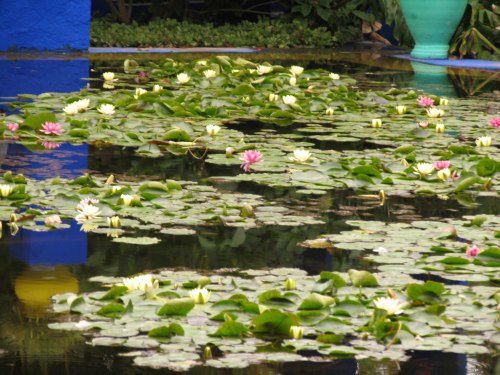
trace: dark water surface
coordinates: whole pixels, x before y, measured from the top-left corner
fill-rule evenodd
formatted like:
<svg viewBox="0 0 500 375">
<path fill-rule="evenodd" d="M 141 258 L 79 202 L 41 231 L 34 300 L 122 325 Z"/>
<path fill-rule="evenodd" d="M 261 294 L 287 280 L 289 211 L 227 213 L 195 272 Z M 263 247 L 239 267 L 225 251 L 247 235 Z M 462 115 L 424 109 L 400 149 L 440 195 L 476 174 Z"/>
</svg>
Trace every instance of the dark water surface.
<svg viewBox="0 0 500 375">
<path fill-rule="evenodd" d="M 224 190 L 256 193 L 290 207 L 298 207 L 323 219 L 326 224 L 295 227 L 268 227 L 246 230 L 235 228 L 211 227 L 195 228 L 198 234 L 189 236 L 154 235 L 163 239 L 158 245 L 146 246 L 114 243 L 104 235 L 82 232 L 76 223 L 63 231 L 38 233 L 21 230 L 14 238 L 4 231 L 0 244 L 0 374 L 147 374 L 161 372 L 132 366 L 129 360 L 118 356 L 115 349 L 87 346 L 83 337 L 78 333 L 51 330 L 46 326 L 52 315 L 48 310 L 51 295 L 66 292 L 86 292 L 95 287 L 86 280 L 95 275 L 126 276 L 147 270 L 168 267 L 208 270 L 226 267 L 252 268 L 299 267 L 313 274 L 326 270 L 345 271 L 350 268 L 370 269 L 359 251 L 304 250 L 298 244 L 306 239 L 347 229 L 346 219 L 398 221 L 460 217 L 467 214 L 487 213 L 495 214 L 495 198 L 480 198 L 475 207 L 466 207 L 453 200 L 445 201 L 427 198 L 391 198 L 383 207 L 358 199 L 349 191 L 333 191 L 323 196 L 304 198 L 290 189 L 275 189 L 259 187 L 253 183 L 214 183 L 217 187 Z M 227 175 L 231 168 L 208 165 L 189 156 L 148 159 L 139 157 L 130 148 L 62 144 L 51 150 L 30 150 L 21 145 L 4 143 L 0 145 L 0 170 L 11 170 L 38 180 L 59 176 L 71 178 L 86 172 L 115 175 L 123 179 L 138 178 L 159 179 L 172 178 L 206 183 L 208 177 Z M 272 54 L 245 58 L 267 60 L 272 58 L 285 64 L 298 64 L 308 67 L 322 67 L 341 73 L 351 74 L 357 79 L 361 88 L 410 87 L 449 97 L 465 97 L 475 95 L 489 95 L 499 84 L 498 74 L 490 72 L 456 70 L 411 63 L 382 56 L 375 51 L 338 53 Z M 495 372 L 496 360 L 489 355 L 473 356 L 434 352 L 414 352 L 408 362 L 361 360 L 342 360 L 320 363 L 265 364 L 241 370 L 226 370 L 197 367 L 189 372 L 196 374 L 359 374 L 489 374 Z M 7 102 L 18 93 L 39 93 L 49 91 L 75 91 L 87 85 L 86 78 L 99 76 L 102 69 L 120 68 L 123 61 L 100 56 L 100 60 L 83 57 L 43 58 L 36 56 L 21 58 L 0 56 L 0 111 L 8 111 Z M 336 147 L 331 144 L 317 144 L 316 147 Z M 102 84 L 92 80 L 90 86 L 97 87 Z M 342 147 L 366 147 L 366 145 L 345 145 Z M 184 54 L 180 59 L 193 58 Z"/>
</svg>

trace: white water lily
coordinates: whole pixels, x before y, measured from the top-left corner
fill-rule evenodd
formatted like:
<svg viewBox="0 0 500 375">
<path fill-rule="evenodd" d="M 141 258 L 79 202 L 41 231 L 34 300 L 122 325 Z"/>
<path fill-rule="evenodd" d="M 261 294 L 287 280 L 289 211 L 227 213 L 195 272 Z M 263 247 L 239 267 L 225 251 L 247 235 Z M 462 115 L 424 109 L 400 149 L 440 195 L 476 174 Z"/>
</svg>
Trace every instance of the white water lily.
<svg viewBox="0 0 500 375">
<path fill-rule="evenodd" d="M 444 116 L 445 112 L 444 110 L 433 107 L 431 108 L 429 108 L 426 110 L 428 117 L 433 118 L 439 118 Z"/>
<path fill-rule="evenodd" d="M 205 66 L 207 66 L 207 61 L 205 60 L 199 60 L 195 63 L 198 65 Z"/>
<path fill-rule="evenodd" d="M 304 70 L 304 68 L 300 66 L 296 66 L 294 65 L 290 67 L 290 71 L 293 75 L 298 76 L 302 74 Z"/>
<path fill-rule="evenodd" d="M 291 95 L 284 95 L 282 99 L 284 104 L 291 105 L 295 104 L 297 100 L 295 96 Z"/>
<path fill-rule="evenodd" d="M 120 197 L 122 201 L 124 206 L 131 206 L 133 202 L 140 201 L 140 197 L 138 195 L 120 194 L 122 195 Z"/>
<path fill-rule="evenodd" d="M 205 288 L 198 288 L 191 290 L 189 293 L 190 298 L 193 299 L 196 304 L 206 304 L 209 300 L 211 296 L 211 292 Z"/>
<path fill-rule="evenodd" d="M 443 169 L 438 171 L 437 174 L 438 179 L 442 180 L 440 181 L 445 181 L 449 179 L 451 176 L 451 172 L 449 168 L 445 168 Z"/>
<path fill-rule="evenodd" d="M 81 320 L 75 324 L 75 328 L 76 328 L 80 330 L 84 330 L 88 328 L 92 325 L 91 323 L 85 320 Z"/>
<path fill-rule="evenodd" d="M 184 84 L 189 82 L 191 78 L 190 77 L 187 73 L 180 73 L 177 75 L 177 79 L 180 84 Z"/>
<path fill-rule="evenodd" d="M 60 216 L 56 214 L 48 216 L 47 216 L 44 221 L 45 225 L 48 227 L 55 227 L 60 224 L 62 223 Z"/>
<path fill-rule="evenodd" d="M 97 111 L 104 115 L 113 115 L 115 112 L 115 106 L 111 104 L 101 104 L 97 109 Z"/>
<path fill-rule="evenodd" d="M 290 158 L 291 161 L 302 163 L 306 162 L 311 156 L 311 152 L 307 150 L 303 149 L 298 149 L 293 151 L 293 156 L 291 157 Z"/>
<path fill-rule="evenodd" d="M 328 107 L 325 111 L 325 114 L 329 116 L 332 116 L 334 113 L 334 109 L 332 107 Z"/>
<path fill-rule="evenodd" d="M 492 138 L 489 136 L 484 136 L 476 139 L 476 145 L 479 147 L 487 147 L 491 146 L 492 142 Z"/>
<path fill-rule="evenodd" d="M 445 98 L 441 98 L 439 104 L 440 105 L 444 106 L 448 106 L 449 104 L 449 100 Z"/>
<path fill-rule="evenodd" d="M 256 72 L 260 75 L 268 74 L 268 73 L 272 72 L 273 68 L 270 66 L 263 65 L 259 65 L 256 70 Z"/>
<path fill-rule="evenodd" d="M 205 77 L 205 78 L 210 79 L 208 78 L 213 78 L 217 76 L 217 72 L 215 70 L 209 69 L 210 70 L 205 70 L 203 73 Z"/>
<path fill-rule="evenodd" d="M 73 103 L 71 103 L 67 105 L 63 108 L 64 113 L 68 115 L 74 115 L 78 113 L 79 113 L 79 107 Z"/>
<path fill-rule="evenodd" d="M 402 301 L 397 298 L 384 297 L 380 297 L 373 301 L 374 305 L 379 309 L 385 310 L 388 315 L 398 315 L 402 313 L 407 304 L 406 302 Z"/>
<path fill-rule="evenodd" d="M 107 223 L 110 228 L 117 228 L 121 227 L 121 222 L 119 216 L 114 216 L 110 217 L 107 217 Z"/>
<path fill-rule="evenodd" d="M 206 130 L 208 134 L 209 135 L 213 137 L 214 136 L 218 134 L 221 129 L 222 128 L 218 125 L 217 125 L 210 124 L 206 126 Z"/>
<path fill-rule="evenodd" d="M 297 80 L 295 76 L 291 76 L 293 77 L 290 77 L 289 82 L 290 85 L 292 86 L 296 86 L 297 82 Z"/>
<path fill-rule="evenodd" d="M 444 123 L 438 123 L 435 125 L 435 129 L 436 133 L 444 133 L 445 129 L 445 127 Z"/>
<path fill-rule="evenodd" d="M 431 175 L 429 174 L 433 173 L 435 168 L 433 164 L 429 163 L 417 163 L 413 168 L 416 173 L 421 175 L 422 176 Z"/>
<path fill-rule="evenodd" d="M 300 326 L 296 326 L 292 325 L 289 331 L 290 337 L 296 340 L 302 339 L 302 338 L 304 334 L 304 328 Z"/>
<path fill-rule="evenodd" d="M 151 295 L 154 294 L 159 287 L 159 283 L 157 279 L 156 281 L 151 274 L 145 274 L 127 278 L 123 278 L 122 282 L 125 287 L 130 291 L 138 290 L 146 292 Z"/>
<path fill-rule="evenodd" d="M 0 184 L 0 193 L 3 198 L 8 197 L 12 192 L 14 187 L 12 185 L 6 184 Z"/>
<path fill-rule="evenodd" d="M 156 93 L 160 92 L 164 89 L 163 88 L 161 85 L 157 84 L 156 83 L 153 87 L 153 92 Z"/>
<path fill-rule="evenodd" d="M 103 77 L 105 81 L 113 81 L 115 77 L 115 74 L 112 72 L 105 72 L 102 74 L 102 78 Z"/>
<path fill-rule="evenodd" d="M 99 208 L 100 207 L 98 207 L 91 203 L 84 203 L 80 202 L 80 203 L 77 207 L 77 211 L 79 212 L 75 218 L 75 219 L 78 223 L 82 223 L 86 221 L 96 219 L 94 218 L 100 217 L 99 216 L 101 212 Z"/>
<path fill-rule="evenodd" d="M 270 93 L 268 98 L 270 102 L 275 102 L 279 99 L 279 95 L 272 93 Z"/>
<path fill-rule="evenodd" d="M 382 120 L 380 119 L 372 119 L 371 122 L 371 126 L 374 128 L 381 128 L 382 126 Z"/>
<path fill-rule="evenodd" d="M 142 95 L 143 95 L 148 92 L 146 91 L 148 90 L 146 90 L 142 88 L 136 88 L 135 91 L 134 98 L 137 99 Z"/>
<path fill-rule="evenodd" d="M 336 73 L 330 73 L 329 76 L 330 79 L 334 80 L 338 80 L 340 79 L 340 75 Z"/>
<path fill-rule="evenodd" d="M 405 105 L 399 105 L 395 107 L 397 112 L 397 113 L 401 115 L 406 113 L 407 109 Z"/>
</svg>

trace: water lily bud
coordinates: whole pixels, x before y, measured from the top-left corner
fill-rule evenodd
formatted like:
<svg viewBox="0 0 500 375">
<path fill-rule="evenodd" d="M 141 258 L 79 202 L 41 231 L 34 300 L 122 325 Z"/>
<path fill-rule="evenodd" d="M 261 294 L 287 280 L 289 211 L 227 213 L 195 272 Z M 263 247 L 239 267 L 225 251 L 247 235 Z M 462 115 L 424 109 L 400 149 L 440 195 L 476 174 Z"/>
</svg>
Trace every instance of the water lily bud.
<svg viewBox="0 0 500 375">
<path fill-rule="evenodd" d="M 437 133 L 443 133 L 445 129 L 445 127 L 444 123 L 437 123 L 435 127 L 436 134 Z"/>
<path fill-rule="evenodd" d="M 393 299 L 397 299 L 397 295 L 395 293 L 392 289 L 388 288 L 387 291 L 388 296 Z"/>
<path fill-rule="evenodd" d="M 111 174 L 107 179 L 105 183 L 106 185 L 110 185 L 114 183 L 115 182 L 115 178 L 113 174 Z"/>
<path fill-rule="evenodd" d="M 371 126 L 374 128 L 381 128 L 382 124 L 382 120 L 380 119 L 372 119 Z"/>
<path fill-rule="evenodd" d="M 451 176 L 451 172 L 449 168 L 445 168 L 441 170 L 440 169 L 437 173 L 437 177 L 442 181 L 444 181 L 448 180 Z"/>
<path fill-rule="evenodd" d="M 448 106 L 449 102 L 449 100 L 445 98 L 441 98 L 439 104 L 443 106 Z"/>
<path fill-rule="evenodd" d="M 295 86 L 297 84 L 297 80 L 296 77 L 292 76 L 291 78 L 290 76 L 289 83 L 291 86 Z"/>
<path fill-rule="evenodd" d="M 117 228 L 121 227 L 121 222 L 119 216 L 114 216 L 112 217 L 108 217 L 107 220 L 108 226 L 112 228 Z"/>
<path fill-rule="evenodd" d="M 211 347 L 208 345 L 206 345 L 204 349 L 204 351 L 203 356 L 204 360 L 209 360 L 213 358 Z"/>
<path fill-rule="evenodd" d="M 332 116 L 334 113 L 334 109 L 332 107 L 328 107 L 325 111 L 325 114 L 329 116 Z"/>
<path fill-rule="evenodd" d="M 235 151 L 236 150 L 232 147 L 227 147 L 225 151 L 226 155 L 227 158 L 232 157 Z"/>
<path fill-rule="evenodd" d="M 268 99 L 271 102 L 276 102 L 278 100 L 279 96 L 277 94 L 271 93 L 270 92 Z"/>
<path fill-rule="evenodd" d="M 296 340 L 302 339 L 304 332 L 304 328 L 300 326 L 293 326 L 293 324 L 290 328 L 290 337 Z"/>
<path fill-rule="evenodd" d="M 10 218 L 10 222 L 12 223 L 17 222 L 18 219 L 16 214 L 15 213 L 11 213 Z"/>
<path fill-rule="evenodd" d="M 136 88 L 135 91 L 134 98 L 137 99 L 142 95 L 143 95 L 148 92 L 146 91 L 148 90 L 146 90 L 142 88 Z"/>
<path fill-rule="evenodd" d="M 254 217 L 254 211 L 252 206 L 248 204 L 245 204 L 241 209 L 240 216 L 244 218 Z"/>
<path fill-rule="evenodd" d="M 250 102 L 250 97 L 248 96 L 243 96 L 241 100 L 242 102 L 246 103 Z"/>
<path fill-rule="evenodd" d="M 191 78 L 190 77 L 187 73 L 181 73 L 177 75 L 177 79 L 180 84 L 184 84 L 189 82 Z"/>
<path fill-rule="evenodd" d="M 10 229 L 10 233 L 13 237 L 14 236 L 18 233 L 19 229 L 18 225 L 14 222 L 13 222 L 9 224 Z"/>
<path fill-rule="evenodd" d="M 130 206 L 134 204 L 135 203 L 140 202 L 140 197 L 136 195 L 122 194 L 120 197 L 122 201 L 124 206 Z"/>
<path fill-rule="evenodd" d="M 396 109 L 397 113 L 401 115 L 406 113 L 407 109 L 406 106 L 402 105 L 398 105 L 397 107 L 396 105 Z"/>
<path fill-rule="evenodd" d="M 157 84 L 156 83 L 153 87 L 153 92 L 157 93 L 162 91 L 163 89 L 163 87 Z"/>
<path fill-rule="evenodd" d="M 380 190 L 379 193 L 379 198 L 381 202 L 381 206 L 382 205 L 385 203 L 387 196 L 386 198 L 386 194 L 384 190 Z"/>
<path fill-rule="evenodd" d="M 285 289 L 289 291 L 291 290 L 295 290 L 296 288 L 296 281 L 294 279 L 288 278 L 287 278 L 285 282 Z"/>
</svg>

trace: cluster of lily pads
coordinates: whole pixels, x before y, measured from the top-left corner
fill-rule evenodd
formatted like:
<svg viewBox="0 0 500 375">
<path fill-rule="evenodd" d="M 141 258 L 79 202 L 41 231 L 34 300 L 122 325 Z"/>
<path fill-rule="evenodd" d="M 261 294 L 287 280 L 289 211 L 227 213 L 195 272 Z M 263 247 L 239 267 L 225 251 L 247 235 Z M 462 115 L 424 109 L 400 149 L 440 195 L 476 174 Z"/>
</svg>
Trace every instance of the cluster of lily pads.
<svg viewBox="0 0 500 375">
<path fill-rule="evenodd" d="M 78 93 L 66 94 L 47 93 L 36 96 L 23 96 L 31 101 L 15 104 L 22 113 L 8 116 L 0 122 L 5 137 L 12 137 L 26 144 L 39 143 L 53 149 L 60 142 L 108 143 L 136 147 L 139 154 L 155 158 L 166 152 L 182 155 L 199 150 L 209 163 L 228 165 L 243 165 L 242 174 L 227 176 L 229 180 L 252 181 L 270 186 L 297 187 L 301 192 L 320 194 L 331 188 L 350 188 L 375 192 L 437 194 L 443 197 L 468 191 L 490 194 L 498 179 L 498 149 L 495 145 L 499 120 L 488 113 L 488 104 L 475 100 L 451 100 L 434 96 L 423 96 L 413 91 L 397 90 L 364 92 L 356 89 L 353 79 L 319 69 L 306 70 L 298 66 L 287 67 L 218 56 L 210 59 L 179 63 L 170 59 L 140 67 L 134 61 L 126 60 L 124 73 L 103 73 L 105 91 L 86 89 Z M 236 128 L 242 121 L 252 125 L 249 121 L 258 121 L 268 126 L 246 135 Z M 283 131 L 293 125 L 294 133 Z"/>
<path fill-rule="evenodd" d="M 409 350 L 441 350 L 447 352 L 477 354 L 490 352 L 485 344 L 499 345 L 500 341 L 495 325 L 500 294 L 492 287 L 447 286 L 438 282 L 417 283 L 407 275 L 393 270 L 378 274 L 351 269 L 348 273 L 323 272 L 318 276 L 309 276 L 303 271 L 294 269 L 240 271 L 222 270 L 209 276 L 189 271 L 163 270 L 153 274 L 139 275 L 131 278 L 95 277 L 89 280 L 105 284 L 105 290 L 76 295 L 71 293 L 54 296 L 54 311 L 63 314 L 60 322 L 49 324 L 54 329 L 81 331 L 87 336 L 90 344 L 119 347 L 123 356 L 132 357 L 136 365 L 177 370 L 185 370 L 198 365 L 229 368 L 242 368 L 259 362 L 322 361 L 348 357 L 404 360 Z"/>
<path fill-rule="evenodd" d="M 123 181 L 118 183 L 112 175 L 108 178 L 86 175 L 70 180 L 59 178 L 38 181 L 8 172 L 3 175 L 0 185 L 0 219 L 8 222 L 12 233 L 16 233 L 20 227 L 30 230 L 39 231 L 69 227 L 64 219 L 73 219 L 82 225 L 82 230 L 103 233 L 115 237 L 114 241 L 141 244 L 154 244 L 160 240 L 155 237 L 144 237 L 126 236 L 128 230 L 147 230 L 176 235 L 195 234 L 193 227 L 220 224 L 231 227 L 251 228 L 263 225 L 295 226 L 306 224 L 317 224 L 323 222 L 311 216 L 297 215 L 291 210 L 267 201 L 255 194 L 232 193 L 220 191 L 210 186 L 200 185 L 194 182 L 169 180 L 163 181 Z"/>
</svg>

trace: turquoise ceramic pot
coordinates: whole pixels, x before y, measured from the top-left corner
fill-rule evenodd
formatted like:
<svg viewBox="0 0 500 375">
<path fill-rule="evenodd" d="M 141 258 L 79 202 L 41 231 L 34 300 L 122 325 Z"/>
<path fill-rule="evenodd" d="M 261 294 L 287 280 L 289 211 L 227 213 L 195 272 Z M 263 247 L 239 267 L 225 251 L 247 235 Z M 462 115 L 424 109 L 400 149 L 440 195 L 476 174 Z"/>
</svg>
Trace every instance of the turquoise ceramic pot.
<svg viewBox="0 0 500 375">
<path fill-rule="evenodd" d="M 411 53 L 412 57 L 430 59 L 446 59 L 448 56 L 449 42 L 460 22 L 463 16 L 467 4 L 467 0 L 401 0 L 401 5 L 407 24 L 416 43 L 415 47 Z"/>
</svg>

